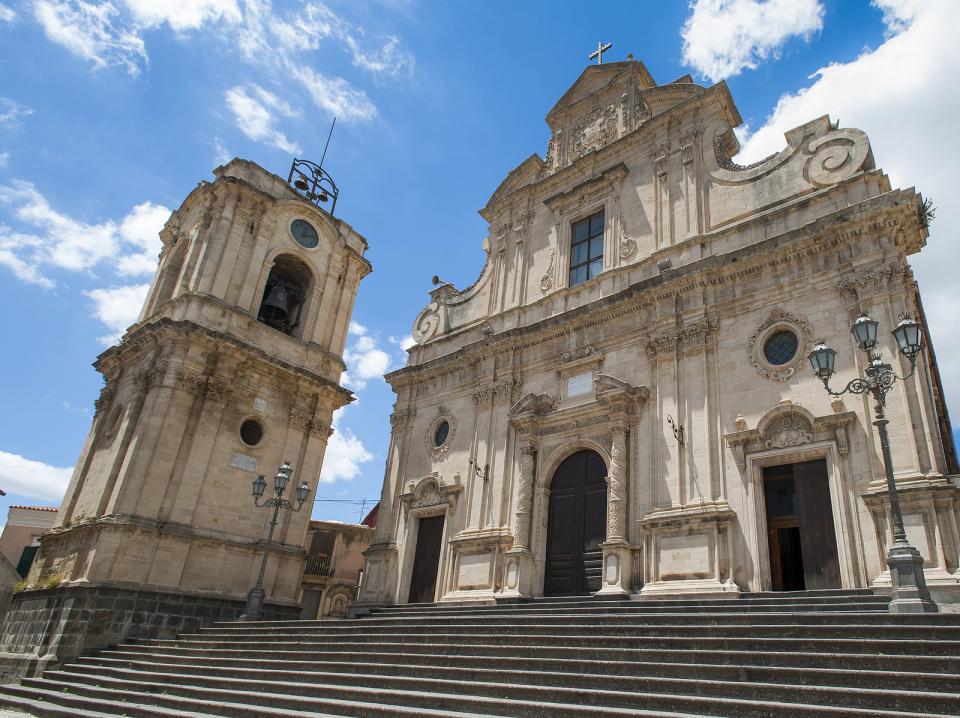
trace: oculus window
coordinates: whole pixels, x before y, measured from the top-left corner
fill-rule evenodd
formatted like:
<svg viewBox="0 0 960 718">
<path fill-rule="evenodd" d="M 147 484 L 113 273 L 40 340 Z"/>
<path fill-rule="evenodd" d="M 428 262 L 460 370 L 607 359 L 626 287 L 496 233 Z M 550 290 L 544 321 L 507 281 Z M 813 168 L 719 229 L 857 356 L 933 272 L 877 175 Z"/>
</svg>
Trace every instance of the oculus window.
<svg viewBox="0 0 960 718">
<path fill-rule="evenodd" d="M 601 272 L 603 261 L 604 214 L 602 210 L 589 217 L 573 223 L 572 228 L 570 269 L 569 286 L 575 286 L 595 277 Z"/>
<path fill-rule="evenodd" d="M 771 335 L 766 341 L 763 348 L 763 352 L 764 356 L 769 363 L 776 366 L 784 365 L 792 360 L 796 354 L 799 344 L 798 336 L 793 332 L 789 330 L 781 330 Z"/>
</svg>

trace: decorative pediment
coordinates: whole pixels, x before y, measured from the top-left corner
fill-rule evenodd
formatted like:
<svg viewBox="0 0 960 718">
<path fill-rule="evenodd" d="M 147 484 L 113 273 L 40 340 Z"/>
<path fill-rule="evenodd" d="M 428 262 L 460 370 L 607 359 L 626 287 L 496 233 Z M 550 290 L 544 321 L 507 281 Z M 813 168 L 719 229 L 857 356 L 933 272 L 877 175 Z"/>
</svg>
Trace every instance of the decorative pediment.
<svg viewBox="0 0 960 718">
<path fill-rule="evenodd" d="M 408 485 L 408 491 L 398 496 L 405 513 L 417 509 L 431 509 L 435 507 L 448 507 L 451 511 L 455 510 L 459 496 L 463 489 L 459 475 L 455 475 L 452 483 L 445 483 L 439 473 L 435 472 L 417 481 L 412 479 Z"/>
<path fill-rule="evenodd" d="M 644 401 L 649 397 L 649 388 L 642 386 L 635 386 L 625 381 L 606 374 L 597 374 L 595 378 L 594 385 L 597 398 L 610 398 L 616 395 L 621 394 L 637 400 Z"/>
<path fill-rule="evenodd" d="M 564 110 L 578 104 L 584 99 L 602 92 L 618 82 L 624 83 L 629 79 L 635 79 L 642 89 L 648 89 L 654 87 L 656 83 L 643 63 L 638 61 L 622 61 L 588 66 L 549 112 L 547 116 L 548 123 Z"/>
<path fill-rule="evenodd" d="M 738 431 L 726 434 L 724 438 L 736 457 L 738 466 L 741 470 L 746 469 L 746 454 L 750 453 L 801 446 L 818 441 L 834 441 L 841 456 L 846 456 L 849 450 L 847 426 L 856 420 L 856 412 L 844 411 L 842 403 L 837 403 L 838 413 L 817 417 L 803 407 L 787 400 L 772 408 L 761 417 L 754 429 L 747 429 L 746 421 L 738 416 L 737 423 Z"/>
<path fill-rule="evenodd" d="M 544 202 L 548 208 L 561 215 L 565 214 L 575 208 L 584 206 L 611 192 L 620 185 L 629 172 L 627 166 L 621 162 L 605 170 L 597 176 L 579 184 L 568 191 L 559 193 L 548 198 Z"/>
<path fill-rule="evenodd" d="M 529 393 L 523 397 L 509 410 L 508 415 L 514 417 L 527 413 L 543 414 L 553 410 L 558 404 L 558 400 L 548 393 L 537 394 Z"/>
<path fill-rule="evenodd" d="M 538 179 L 544 162 L 538 154 L 534 153 L 509 173 L 497 188 L 487 203 L 487 207 L 491 207 L 499 201 Z M 487 221 L 492 221 L 493 217 L 487 217 L 482 210 L 481 214 Z"/>
</svg>

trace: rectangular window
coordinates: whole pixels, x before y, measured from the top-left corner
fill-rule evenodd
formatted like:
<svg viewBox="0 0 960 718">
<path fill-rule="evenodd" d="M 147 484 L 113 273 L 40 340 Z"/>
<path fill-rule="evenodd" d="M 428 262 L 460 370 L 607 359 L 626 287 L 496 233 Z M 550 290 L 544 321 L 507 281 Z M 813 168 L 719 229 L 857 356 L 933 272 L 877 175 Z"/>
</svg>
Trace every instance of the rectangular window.
<svg viewBox="0 0 960 718">
<path fill-rule="evenodd" d="M 593 385 L 592 381 L 593 377 L 592 372 L 587 372 L 568 378 L 567 383 L 567 396 L 570 398 L 588 394 L 592 391 Z"/>
<path fill-rule="evenodd" d="M 574 223 L 572 227 L 571 257 L 569 286 L 574 286 L 593 278 L 599 274 L 602 268 L 603 258 L 604 214 L 602 210 L 594 215 Z"/>
</svg>

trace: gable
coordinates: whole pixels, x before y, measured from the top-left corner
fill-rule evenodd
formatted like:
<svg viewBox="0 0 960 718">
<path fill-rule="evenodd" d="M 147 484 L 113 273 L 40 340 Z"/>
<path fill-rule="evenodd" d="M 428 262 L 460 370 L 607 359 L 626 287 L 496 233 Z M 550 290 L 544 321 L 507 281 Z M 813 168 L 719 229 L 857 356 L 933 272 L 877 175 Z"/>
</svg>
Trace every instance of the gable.
<svg viewBox="0 0 960 718">
<path fill-rule="evenodd" d="M 619 80 L 624 82 L 627 75 L 632 75 L 643 90 L 657 85 L 641 61 L 627 61 L 588 66 L 554 106 L 547 115 L 547 122 L 553 127 L 552 119 L 565 109 L 577 104 L 584 99 L 602 91 Z"/>
</svg>

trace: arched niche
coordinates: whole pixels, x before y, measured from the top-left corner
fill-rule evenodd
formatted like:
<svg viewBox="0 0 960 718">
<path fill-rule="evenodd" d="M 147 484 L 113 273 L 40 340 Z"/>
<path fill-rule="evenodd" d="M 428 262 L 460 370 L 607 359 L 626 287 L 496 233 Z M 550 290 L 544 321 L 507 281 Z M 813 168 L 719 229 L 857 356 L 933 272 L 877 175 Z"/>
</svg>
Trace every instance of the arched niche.
<svg viewBox="0 0 960 718">
<path fill-rule="evenodd" d="M 314 286 L 314 275 L 305 262 L 292 254 L 280 254 L 274 260 L 266 280 L 260 299 L 256 315 L 257 320 L 285 334 L 299 338 L 303 336 L 303 326 L 308 315 L 310 301 Z"/>
</svg>

